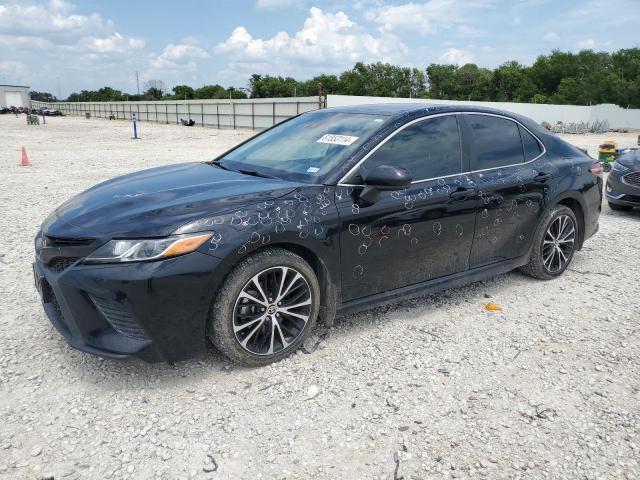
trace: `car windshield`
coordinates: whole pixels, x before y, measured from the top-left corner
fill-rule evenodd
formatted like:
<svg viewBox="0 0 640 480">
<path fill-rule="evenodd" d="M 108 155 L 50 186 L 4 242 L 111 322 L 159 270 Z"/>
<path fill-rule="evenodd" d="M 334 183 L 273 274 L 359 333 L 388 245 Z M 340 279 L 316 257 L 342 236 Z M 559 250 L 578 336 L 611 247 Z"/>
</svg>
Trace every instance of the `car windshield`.
<svg viewBox="0 0 640 480">
<path fill-rule="evenodd" d="M 220 165 L 227 168 L 253 174 L 314 183 L 343 162 L 367 141 L 386 121 L 387 117 L 383 115 L 377 115 L 333 112 L 329 110 L 321 110 L 305 114 L 287 121 L 252 139 L 217 160 Z"/>
</svg>

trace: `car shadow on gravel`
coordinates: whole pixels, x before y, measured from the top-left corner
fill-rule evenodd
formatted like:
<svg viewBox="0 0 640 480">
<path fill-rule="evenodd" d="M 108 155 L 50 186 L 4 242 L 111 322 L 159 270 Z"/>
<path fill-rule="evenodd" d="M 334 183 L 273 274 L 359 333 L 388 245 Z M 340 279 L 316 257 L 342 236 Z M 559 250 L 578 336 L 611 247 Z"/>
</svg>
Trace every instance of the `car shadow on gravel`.
<svg viewBox="0 0 640 480">
<path fill-rule="evenodd" d="M 504 274 L 458 287 L 447 289 L 437 293 L 420 295 L 400 300 L 395 300 L 351 314 L 341 316 L 336 318 L 336 322 L 341 328 L 354 329 L 367 328 L 368 324 L 375 326 L 379 320 L 384 321 L 390 316 L 402 312 L 402 317 L 408 319 L 415 319 L 433 313 L 440 308 L 444 307 L 461 305 L 465 303 L 486 303 L 499 294 L 497 290 L 505 285 L 514 274 L 517 278 L 535 280 L 517 272 Z"/>
<path fill-rule="evenodd" d="M 114 359 L 104 358 L 72 349 L 60 337 L 59 341 L 63 350 L 62 355 L 66 356 L 65 369 L 73 372 L 73 376 L 85 382 L 91 383 L 106 390 L 116 391 L 121 389 L 132 390 L 156 387 L 186 386 L 196 384 L 201 381 L 215 381 L 221 377 L 242 371 L 250 371 L 251 368 L 234 365 L 215 349 L 212 345 L 208 344 L 206 353 L 186 360 L 174 363 L 158 362 L 153 364 L 137 358 Z"/>
<path fill-rule="evenodd" d="M 607 206 L 603 213 L 619 218 L 630 218 L 628 219 L 634 218 L 640 220 L 640 208 L 635 208 L 631 210 L 614 210 Z"/>
</svg>

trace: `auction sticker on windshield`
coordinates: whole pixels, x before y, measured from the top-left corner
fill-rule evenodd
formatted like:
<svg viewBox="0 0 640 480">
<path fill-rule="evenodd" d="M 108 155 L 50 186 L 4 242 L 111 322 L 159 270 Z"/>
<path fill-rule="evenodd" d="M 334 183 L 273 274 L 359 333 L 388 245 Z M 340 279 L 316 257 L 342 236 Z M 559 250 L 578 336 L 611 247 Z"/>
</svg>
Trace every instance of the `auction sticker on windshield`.
<svg viewBox="0 0 640 480">
<path fill-rule="evenodd" d="M 339 145 L 348 146 L 354 143 L 359 137 L 343 135 L 329 134 L 324 134 L 321 138 L 317 140 L 317 143 L 322 143 Z"/>
</svg>

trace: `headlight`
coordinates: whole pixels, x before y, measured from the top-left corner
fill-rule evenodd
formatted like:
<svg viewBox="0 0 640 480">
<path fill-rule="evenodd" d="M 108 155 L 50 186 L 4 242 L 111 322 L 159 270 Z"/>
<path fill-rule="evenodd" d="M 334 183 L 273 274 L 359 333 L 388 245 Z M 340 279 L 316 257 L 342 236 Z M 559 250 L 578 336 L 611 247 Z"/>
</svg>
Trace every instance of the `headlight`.
<svg viewBox="0 0 640 480">
<path fill-rule="evenodd" d="M 613 163 L 613 170 L 617 171 L 618 172 L 625 172 L 629 170 L 629 168 L 625 166 L 617 161 Z"/>
<path fill-rule="evenodd" d="M 211 237 L 211 233 L 201 233 L 189 235 L 179 235 L 158 239 L 118 240 L 112 240 L 95 251 L 84 260 L 85 263 L 116 263 L 142 261 L 161 259 L 172 257 L 192 252 L 198 248 Z"/>
</svg>

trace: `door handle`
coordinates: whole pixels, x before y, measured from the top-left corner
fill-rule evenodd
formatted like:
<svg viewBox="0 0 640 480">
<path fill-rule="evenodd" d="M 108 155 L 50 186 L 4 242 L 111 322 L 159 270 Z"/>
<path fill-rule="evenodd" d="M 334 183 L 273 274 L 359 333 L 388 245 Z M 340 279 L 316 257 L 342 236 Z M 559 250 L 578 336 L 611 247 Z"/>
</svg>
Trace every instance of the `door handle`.
<svg viewBox="0 0 640 480">
<path fill-rule="evenodd" d="M 547 173 L 541 172 L 539 172 L 534 179 L 534 181 L 544 183 L 544 182 L 552 177 L 552 175 Z"/>
<path fill-rule="evenodd" d="M 450 198 L 455 199 L 462 199 L 471 196 L 474 192 L 475 194 L 475 189 L 473 188 L 466 188 L 460 187 L 454 191 L 449 194 Z"/>
</svg>

